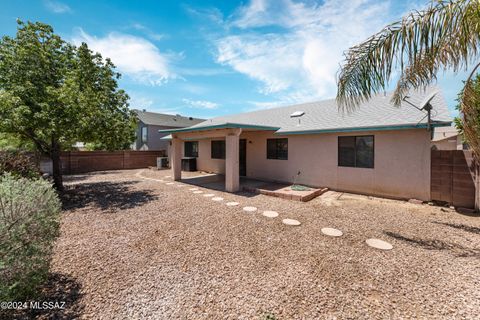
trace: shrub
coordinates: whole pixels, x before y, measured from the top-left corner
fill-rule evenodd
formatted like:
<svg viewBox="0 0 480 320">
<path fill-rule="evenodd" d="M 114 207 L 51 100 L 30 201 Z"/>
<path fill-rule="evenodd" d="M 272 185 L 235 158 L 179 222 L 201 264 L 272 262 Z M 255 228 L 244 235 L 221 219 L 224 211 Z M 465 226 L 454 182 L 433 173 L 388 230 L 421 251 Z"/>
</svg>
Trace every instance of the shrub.
<svg viewBox="0 0 480 320">
<path fill-rule="evenodd" d="M 32 180 L 24 178 L 19 178 L 8 173 L 0 177 L 0 301 L 22 301 L 35 297 L 38 286 L 44 282 L 47 278 L 53 243 L 58 235 L 59 229 L 58 221 L 60 209 L 60 201 L 51 184 L 41 179 Z"/>
<path fill-rule="evenodd" d="M 40 177 L 41 175 L 39 168 L 33 156 L 29 154 L 23 152 L 15 151 L 2 151 L 0 154 L 0 174 L 8 172 L 17 177 L 22 177 L 26 178 L 33 179 Z"/>
</svg>

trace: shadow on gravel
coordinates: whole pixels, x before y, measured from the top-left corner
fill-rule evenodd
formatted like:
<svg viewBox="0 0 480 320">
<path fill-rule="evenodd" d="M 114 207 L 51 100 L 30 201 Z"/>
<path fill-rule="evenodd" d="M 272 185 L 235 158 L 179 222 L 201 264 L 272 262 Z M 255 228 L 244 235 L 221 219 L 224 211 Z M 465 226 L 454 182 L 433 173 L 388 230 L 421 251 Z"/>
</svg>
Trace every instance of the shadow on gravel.
<svg viewBox="0 0 480 320">
<path fill-rule="evenodd" d="M 133 181 L 127 181 L 125 182 L 106 182 L 84 183 L 66 187 L 65 191 L 62 196 L 63 207 L 65 210 L 83 208 L 89 206 L 93 206 L 103 210 L 127 209 L 136 207 L 158 198 L 151 190 L 133 190 L 131 186 L 137 183 Z"/>
<path fill-rule="evenodd" d="M 73 277 L 58 273 L 51 273 L 46 284 L 42 287 L 40 296 L 32 302 L 33 306 L 46 306 L 41 308 L 28 308 L 21 310 L 4 310 L 5 312 L 0 312 L 0 319 L 74 319 L 79 318 L 83 310 L 83 306 L 80 302 L 81 294 L 81 286 Z M 30 307 L 30 302 L 27 303 Z M 48 303 L 45 305 L 41 303 Z"/>
<path fill-rule="evenodd" d="M 447 226 L 458 229 L 468 232 L 476 234 L 480 234 L 480 229 L 479 227 L 475 227 L 462 224 L 447 223 L 441 222 L 434 222 L 434 223 Z"/>
<path fill-rule="evenodd" d="M 480 258 L 480 249 L 475 249 L 469 248 L 453 243 L 449 243 L 444 241 L 438 240 L 429 240 L 414 238 L 410 238 L 406 237 L 394 232 L 384 231 L 384 234 L 398 240 L 406 242 L 413 245 L 418 246 L 424 249 L 429 250 L 437 250 L 439 251 L 446 250 L 450 253 L 458 257 L 469 257 Z"/>
</svg>

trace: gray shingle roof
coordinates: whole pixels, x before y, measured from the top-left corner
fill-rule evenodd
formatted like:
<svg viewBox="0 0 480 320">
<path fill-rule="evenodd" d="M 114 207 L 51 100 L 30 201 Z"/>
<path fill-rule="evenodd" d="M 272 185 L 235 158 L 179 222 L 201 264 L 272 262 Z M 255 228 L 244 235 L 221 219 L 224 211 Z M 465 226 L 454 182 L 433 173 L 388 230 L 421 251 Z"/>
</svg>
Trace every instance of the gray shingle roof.
<svg viewBox="0 0 480 320">
<path fill-rule="evenodd" d="M 189 131 L 206 129 L 211 126 L 218 127 L 236 127 L 248 126 L 271 127 L 278 129 L 277 134 L 281 133 L 322 132 L 335 132 L 353 129 L 390 127 L 395 128 L 418 126 L 424 128 L 427 122 L 426 112 L 418 110 L 412 105 L 419 106 L 428 95 L 434 91 L 439 91 L 431 102 L 433 109 L 431 113 L 432 120 L 445 125 L 452 121 L 448 108 L 441 92 L 435 87 L 430 87 L 425 91 L 421 90 L 410 92 L 409 97 L 399 107 L 395 107 L 390 103 L 392 93 L 380 94 L 361 104 L 352 112 L 340 112 L 334 99 L 263 110 L 219 117 L 191 126 Z M 300 117 L 289 117 L 294 111 L 305 111 L 304 115 Z"/>
<path fill-rule="evenodd" d="M 194 118 L 190 117 L 186 117 L 179 115 L 175 115 L 165 114 L 150 112 L 134 109 L 132 110 L 136 113 L 140 121 L 148 125 L 156 125 L 170 127 L 176 127 L 180 128 L 187 127 L 203 122 L 205 119 Z"/>
</svg>

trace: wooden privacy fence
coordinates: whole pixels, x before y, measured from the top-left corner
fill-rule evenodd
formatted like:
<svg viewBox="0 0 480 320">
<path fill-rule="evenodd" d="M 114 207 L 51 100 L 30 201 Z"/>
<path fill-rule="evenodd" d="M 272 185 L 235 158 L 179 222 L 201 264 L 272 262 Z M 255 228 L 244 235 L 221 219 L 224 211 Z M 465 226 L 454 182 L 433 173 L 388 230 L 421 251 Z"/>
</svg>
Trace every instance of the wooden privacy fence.
<svg viewBox="0 0 480 320">
<path fill-rule="evenodd" d="M 111 170 L 130 169 L 145 168 L 151 166 L 156 166 L 156 158 L 166 156 L 166 153 L 163 149 L 158 151 L 86 151 L 64 152 L 61 154 L 62 174 L 69 174 L 82 173 L 94 171 Z"/>
<path fill-rule="evenodd" d="M 472 151 L 452 150 L 431 150 L 431 196 L 432 200 L 445 202 L 457 207 L 474 208 L 475 204 L 475 165 L 473 159 Z"/>
</svg>

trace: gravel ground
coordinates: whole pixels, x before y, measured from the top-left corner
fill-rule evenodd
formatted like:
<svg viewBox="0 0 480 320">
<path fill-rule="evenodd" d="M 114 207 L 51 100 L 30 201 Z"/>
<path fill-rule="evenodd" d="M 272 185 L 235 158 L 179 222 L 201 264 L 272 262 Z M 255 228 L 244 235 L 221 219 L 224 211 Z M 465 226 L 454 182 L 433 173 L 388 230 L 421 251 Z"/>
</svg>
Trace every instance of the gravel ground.
<svg viewBox="0 0 480 320">
<path fill-rule="evenodd" d="M 80 289 L 78 300 L 70 304 L 80 318 L 114 319 L 354 319 L 421 318 L 425 319 L 478 318 L 480 313 L 480 217 L 461 215 L 449 209 L 330 192 L 307 203 L 286 200 L 260 195 L 236 194 L 200 189 L 224 198 L 220 203 L 190 191 L 188 186 L 167 185 L 153 179 L 166 179 L 170 171 L 128 170 L 67 177 L 69 200 L 62 220 L 61 235 L 56 244 L 52 265 L 53 272 L 75 281 Z M 390 242 L 395 248 L 390 251 L 382 251 L 368 247 L 364 241 L 369 238 L 378 238 Z M 338 228 L 345 233 L 341 238 L 325 237 L 319 230 L 324 227 Z M 295 227 L 282 224 L 284 218 L 298 219 L 302 224 Z M 262 216 L 263 210 L 274 210 L 280 213 L 275 219 Z M 259 210 L 253 213 L 243 212 L 243 206 L 256 206 Z M 241 205 L 234 207 L 225 206 L 227 201 L 237 201 Z M 139 172 L 150 180 L 140 178 Z"/>
</svg>

